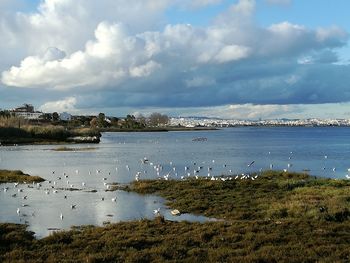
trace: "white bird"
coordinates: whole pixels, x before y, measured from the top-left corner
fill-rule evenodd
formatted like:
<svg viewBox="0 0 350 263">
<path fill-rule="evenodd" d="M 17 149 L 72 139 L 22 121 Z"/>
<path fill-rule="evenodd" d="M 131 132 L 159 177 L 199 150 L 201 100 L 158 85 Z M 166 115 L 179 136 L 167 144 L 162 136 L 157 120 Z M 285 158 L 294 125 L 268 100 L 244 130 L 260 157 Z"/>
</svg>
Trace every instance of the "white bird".
<svg viewBox="0 0 350 263">
<path fill-rule="evenodd" d="M 16 211 L 19 216 L 20 214 L 20 210 L 21 209 L 17 208 L 17 211 Z"/>
<path fill-rule="evenodd" d="M 62 212 L 60 215 L 60 219 L 63 220 L 63 217 L 64 219 Z"/>
<path fill-rule="evenodd" d="M 117 201 L 117 197 L 115 197 L 111 199 L 113 200 L 111 201 L 116 202 Z"/>
<path fill-rule="evenodd" d="M 155 215 L 160 215 L 160 208 L 156 209 L 154 209 L 153 212 Z"/>
</svg>

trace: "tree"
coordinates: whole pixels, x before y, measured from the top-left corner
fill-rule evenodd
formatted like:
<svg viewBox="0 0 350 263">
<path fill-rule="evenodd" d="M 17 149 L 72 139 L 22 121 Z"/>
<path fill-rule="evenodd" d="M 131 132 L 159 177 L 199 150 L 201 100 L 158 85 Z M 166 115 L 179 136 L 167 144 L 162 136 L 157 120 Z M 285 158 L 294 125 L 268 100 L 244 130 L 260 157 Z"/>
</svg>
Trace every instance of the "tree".
<svg viewBox="0 0 350 263">
<path fill-rule="evenodd" d="M 90 126 L 94 128 L 96 128 L 97 124 L 97 118 L 96 117 L 94 118 L 90 121 Z"/>
<path fill-rule="evenodd" d="M 55 122 L 59 121 L 59 114 L 57 112 L 53 112 L 52 115 L 52 120 Z"/>
<path fill-rule="evenodd" d="M 163 115 L 159 113 L 155 112 L 156 113 L 152 113 L 149 118 L 149 124 L 152 126 L 157 126 L 164 125 L 168 124 L 169 120 L 169 117 L 167 115 Z"/>
<path fill-rule="evenodd" d="M 99 113 L 97 119 L 97 123 L 98 127 L 102 128 L 107 126 L 106 118 L 104 113 Z"/>
</svg>

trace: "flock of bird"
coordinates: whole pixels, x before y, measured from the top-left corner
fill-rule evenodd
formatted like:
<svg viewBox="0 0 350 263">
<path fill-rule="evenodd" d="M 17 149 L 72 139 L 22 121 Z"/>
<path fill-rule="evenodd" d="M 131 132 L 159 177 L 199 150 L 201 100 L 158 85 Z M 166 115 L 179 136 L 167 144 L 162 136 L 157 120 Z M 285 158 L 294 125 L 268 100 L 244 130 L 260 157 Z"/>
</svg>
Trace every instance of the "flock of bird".
<svg viewBox="0 0 350 263">
<path fill-rule="evenodd" d="M 100 194 L 112 190 L 113 181 L 117 176 L 118 170 L 123 169 L 123 165 L 118 164 L 113 172 L 94 168 L 95 172 L 89 171 L 88 172 L 77 169 L 69 174 L 67 171 L 61 172 L 52 171 L 49 177 L 51 179 L 42 183 L 24 184 L 15 183 L 12 185 L 7 183 L 3 189 L 4 194 L 10 191 L 11 197 L 21 200 L 16 203 L 21 205 L 17 208 L 16 212 L 22 223 L 29 224 L 28 217 L 35 217 L 36 213 L 33 209 L 29 215 L 23 211 L 28 210 L 30 199 L 30 192 L 26 188 L 42 191 L 45 195 L 49 195 L 62 193 L 63 199 L 67 200 L 66 204 L 72 210 L 79 209 L 79 204 L 70 202 L 68 194 L 73 196 L 73 190 L 84 190 L 89 191 L 99 189 Z M 155 177 L 161 180 L 168 180 L 172 179 L 183 180 L 190 178 L 212 180 L 212 181 L 243 180 L 258 180 L 259 173 L 253 175 L 248 172 L 239 174 L 235 174 L 228 164 L 217 162 L 213 160 L 205 162 L 198 162 L 194 161 L 187 165 L 181 167 L 177 166 L 171 161 L 165 164 L 154 162 L 145 157 L 140 160 L 140 164 L 136 170 L 134 165 L 125 164 L 123 173 L 127 173 L 130 177 L 130 181 L 134 180 L 137 181 Z M 263 171 L 255 168 L 256 162 L 253 160 L 246 164 L 247 170 L 256 171 Z M 62 211 L 58 211 L 57 214 L 60 220 L 64 220 L 65 216 Z M 290 160 L 286 165 L 285 172 L 287 172 L 293 165 Z M 117 203 L 117 195 L 115 195 L 110 199 L 112 203 Z M 155 215 L 160 215 L 160 208 L 152 210 Z M 102 202 L 106 200 L 105 196 L 101 194 L 98 200 Z M 345 177 L 350 180 L 350 167 Z M 272 170 L 274 166 L 272 163 L 267 166 Z M 290 152 L 289 160 L 292 159 L 293 152 Z M 337 168 L 328 168 L 335 172 Z M 323 159 L 329 159 L 326 154 Z"/>
</svg>

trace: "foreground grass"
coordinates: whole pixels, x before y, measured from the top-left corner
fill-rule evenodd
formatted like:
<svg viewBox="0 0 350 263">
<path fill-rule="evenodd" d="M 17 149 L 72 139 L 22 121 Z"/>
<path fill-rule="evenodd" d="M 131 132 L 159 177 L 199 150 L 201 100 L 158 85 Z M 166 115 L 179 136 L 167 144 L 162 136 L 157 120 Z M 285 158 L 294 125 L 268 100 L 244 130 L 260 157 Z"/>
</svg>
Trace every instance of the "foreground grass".
<svg viewBox="0 0 350 263">
<path fill-rule="evenodd" d="M 0 262 L 179 262 L 350 262 L 350 182 L 342 180 L 318 179 L 302 174 L 295 174 L 276 172 L 266 172 L 256 180 L 223 181 L 197 180 L 175 181 L 143 181 L 133 183 L 128 189 L 142 193 L 155 193 L 168 198 L 170 206 L 178 209 L 183 212 L 192 212 L 222 219 L 222 221 L 202 223 L 174 222 L 165 221 L 160 217 L 152 221 L 146 220 L 114 224 L 104 227 L 90 227 L 76 228 L 71 231 L 57 233 L 40 240 L 35 240 L 31 234 L 25 231 L 25 227 L 8 224 L 0 224 Z"/>
<path fill-rule="evenodd" d="M 25 174 L 21 171 L 17 170 L 13 171 L 7 170 L 0 170 L 0 184 L 3 183 L 10 183 L 14 182 L 23 183 L 27 183 L 40 182 L 45 181 L 44 179 L 38 176 L 32 176 Z"/>
</svg>

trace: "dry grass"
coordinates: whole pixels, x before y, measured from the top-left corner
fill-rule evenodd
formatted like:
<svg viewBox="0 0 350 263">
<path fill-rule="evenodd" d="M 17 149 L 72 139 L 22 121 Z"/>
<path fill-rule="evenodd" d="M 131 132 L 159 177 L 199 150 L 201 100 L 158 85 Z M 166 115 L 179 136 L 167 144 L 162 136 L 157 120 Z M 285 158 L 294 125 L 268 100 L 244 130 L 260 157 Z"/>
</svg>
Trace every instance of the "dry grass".
<svg viewBox="0 0 350 263">
<path fill-rule="evenodd" d="M 25 174 L 21 171 L 16 170 L 14 171 L 4 170 L 0 170 L 0 184 L 3 183 L 10 183 L 12 182 L 25 183 L 40 182 L 45 181 L 44 179 L 38 176 L 32 176 Z"/>
</svg>

